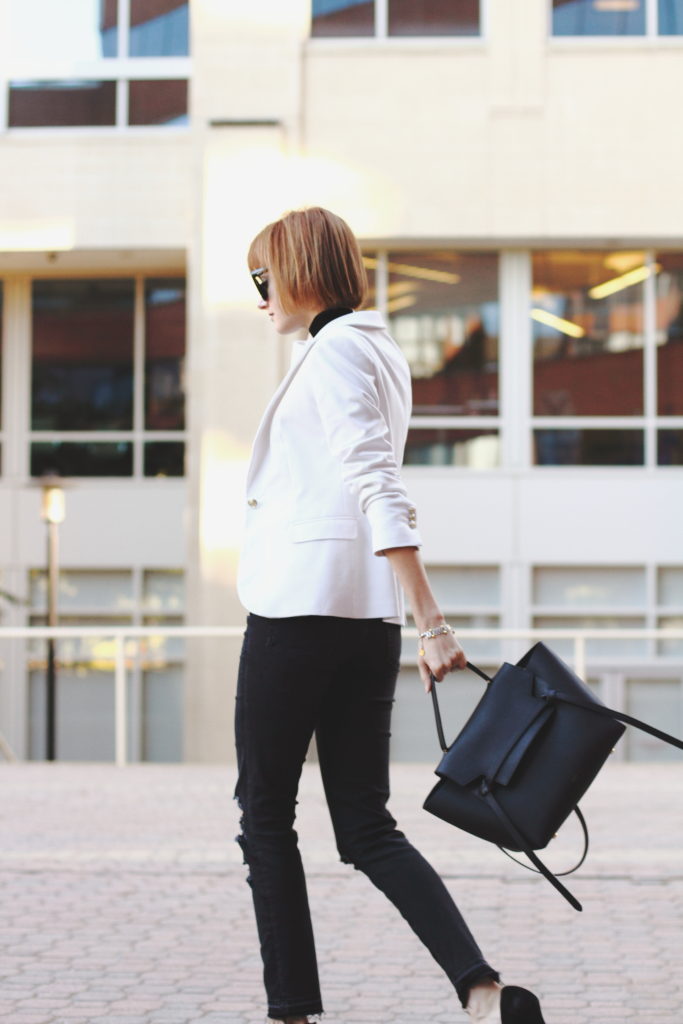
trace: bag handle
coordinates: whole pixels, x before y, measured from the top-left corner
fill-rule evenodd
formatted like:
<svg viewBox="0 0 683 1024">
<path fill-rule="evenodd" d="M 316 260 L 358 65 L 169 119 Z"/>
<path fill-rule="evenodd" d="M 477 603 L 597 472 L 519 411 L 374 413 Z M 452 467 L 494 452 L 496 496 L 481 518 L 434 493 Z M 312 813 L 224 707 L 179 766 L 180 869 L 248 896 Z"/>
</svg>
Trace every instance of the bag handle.
<svg viewBox="0 0 683 1024">
<path fill-rule="evenodd" d="M 584 837 L 584 848 L 579 860 L 571 869 L 555 874 L 542 862 L 502 808 L 484 781 L 480 790 L 480 794 L 498 817 L 515 844 L 520 847 L 535 867 L 530 866 L 517 859 L 501 846 L 498 847 L 503 853 L 522 867 L 543 875 L 577 911 L 582 911 L 582 906 L 569 890 L 557 878 L 573 873 L 584 863 L 589 849 L 589 836 L 585 819 L 577 805 L 574 809 L 581 825 Z M 437 693 L 437 681 L 431 673 L 431 693 L 437 733 L 442 751 L 447 752 L 447 747 Z M 468 661 L 467 666 L 489 684 L 492 680 L 484 671 Z"/>
</svg>

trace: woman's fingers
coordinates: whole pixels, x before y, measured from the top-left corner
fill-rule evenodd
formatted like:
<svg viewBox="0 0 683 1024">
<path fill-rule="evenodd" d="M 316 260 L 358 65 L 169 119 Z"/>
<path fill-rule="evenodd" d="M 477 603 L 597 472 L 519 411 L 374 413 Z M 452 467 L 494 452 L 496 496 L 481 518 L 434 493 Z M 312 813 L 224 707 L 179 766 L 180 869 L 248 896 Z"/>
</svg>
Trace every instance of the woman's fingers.
<svg viewBox="0 0 683 1024">
<path fill-rule="evenodd" d="M 465 652 L 453 636 L 444 635 L 443 637 L 429 638 L 421 648 L 424 653 L 418 656 L 418 665 L 420 673 L 426 692 L 431 692 L 431 674 L 435 677 L 437 681 L 442 681 L 446 674 L 452 670 L 465 668 L 467 661 Z"/>
</svg>

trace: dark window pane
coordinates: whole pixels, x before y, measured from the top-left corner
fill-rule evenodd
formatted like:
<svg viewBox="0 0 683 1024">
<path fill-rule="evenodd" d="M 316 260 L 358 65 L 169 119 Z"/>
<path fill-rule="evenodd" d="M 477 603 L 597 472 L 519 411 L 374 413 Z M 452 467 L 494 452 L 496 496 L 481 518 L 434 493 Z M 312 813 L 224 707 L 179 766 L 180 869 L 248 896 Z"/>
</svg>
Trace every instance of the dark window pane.
<svg viewBox="0 0 683 1024">
<path fill-rule="evenodd" d="M 137 57 L 174 56 L 185 56 L 189 54 L 189 28 L 188 3 L 184 0 L 131 0 L 130 15 L 129 56 Z"/>
<path fill-rule="evenodd" d="M 645 0 L 553 0 L 553 34 L 563 36 L 594 36 L 615 35 L 620 36 L 641 35 L 645 33 Z"/>
<path fill-rule="evenodd" d="M 660 269 L 657 279 L 657 367 L 658 413 L 662 415 L 683 415 L 683 253 L 658 254 L 657 265 Z"/>
<path fill-rule="evenodd" d="M 148 477 L 153 476 L 162 476 L 179 477 L 184 475 L 184 460 L 185 446 L 183 442 L 151 442 L 144 445 L 144 475 Z"/>
<path fill-rule="evenodd" d="M 536 429 L 534 433 L 535 446 L 534 459 L 536 465 L 642 465 L 644 458 L 644 445 L 643 432 L 639 430 L 579 429 Z"/>
<path fill-rule="evenodd" d="M 133 466 L 132 445 L 126 442 L 112 443 L 90 442 L 36 442 L 31 445 L 31 476 L 38 477 L 45 473 L 56 472 L 65 477 L 74 476 L 101 477 L 126 477 L 132 475 Z"/>
<path fill-rule="evenodd" d="M 641 252 L 578 251 L 533 253 L 533 286 L 532 309 L 534 348 L 534 414 L 541 415 L 637 415 L 643 413 L 643 279 L 650 274 Z"/>
<path fill-rule="evenodd" d="M 2 422 L 2 377 L 3 355 L 4 345 L 3 326 L 4 322 L 3 311 L 3 284 L 0 280 L 0 425 Z"/>
<path fill-rule="evenodd" d="M 421 250 L 389 253 L 388 310 L 392 332 L 409 362 L 413 379 L 414 413 L 472 415 L 495 415 L 498 411 L 498 257 L 491 253 L 459 253 L 448 250 L 432 251 Z"/>
<path fill-rule="evenodd" d="M 76 62 L 94 61 L 102 57 L 116 56 L 118 0 L 18 0 L 14 0 L 6 5 L 8 17 L 3 24 L 3 32 L 7 38 L 7 51 L 14 59 L 46 62 L 55 58 L 67 65 Z"/>
<path fill-rule="evenodd" d="M 475 469 L 488 469 L 497 467 L 500 462 L 500 449 L 498 432 L 494 430 L 475 428 L 468 430 L 445 428 L 414 428 L 409 431 L 404 458 L 404 465 L 439 465 L 458 466 Z"/>
<path fill-rule="evenodd" d="M 456 3 L 451 0 L 388 0 L 388 35 L 393 36 L 437 36 L 450 35 L 467 36 L 478 35 L 480 31 L 480 21 L 479 0 L 460 0 Z"/>
<path fill-rule="evenodd" d="M 366 0 L 313 0 L 311 36 L 330 36 L 334 37 L 349 36 L 370 36 L 374 35 L 375 4 Z"/>
<path fill-rule="evenodd" d="M 668 429 L 658 431 L 658 464 L 664 466 L 670 465 L 679 466 L 683 465 L 683 430 Z"/>
<path fill-rule="evenodd" d="M 116 122 L 116 85 L 114 81 L 80 81 L 58 82 L 14 81 L 10 83 L 9 98 L 9 127 L 46 127 L 113 126 Z"/>
<path fill-rule="evenodd" d="M 32 430 L 57 430 L 132 429 L 134 281 L 128 279 L 96 280 L 40 280 L 33 283 L 33 329 Z"/>
<path fill-rule="evenodd" d="M 146 348 L 145 371 L 145 428 L 150 429 L 170 430 L 184 428 L 184 368 L 186 325 L 185 280 L 180 278 L 147 280 L 145 288 L 145 328 Z"/>
<path fill-rule="evenodd" d="M 678 35 L 683 34 L 683 0 L 659 0 L 659 33 L 662 35 Z"/>
<path fill-rule="evenodd" d="M 188 80 L 180 80 L 137 80 L 128 82 L 129 96 L 129 125 L 187 124 L 188 96 Z"/>
</svg>

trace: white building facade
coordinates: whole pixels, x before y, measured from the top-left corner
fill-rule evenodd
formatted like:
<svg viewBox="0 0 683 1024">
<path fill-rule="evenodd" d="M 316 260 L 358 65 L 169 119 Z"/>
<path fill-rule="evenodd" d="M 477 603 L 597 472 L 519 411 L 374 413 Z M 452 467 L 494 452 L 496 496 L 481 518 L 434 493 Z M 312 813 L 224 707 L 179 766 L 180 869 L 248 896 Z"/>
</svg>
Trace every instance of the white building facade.
<svg viewBox="0 0 683 1024">
<path fill-rule="evenodd" d="M 425 557 L 451 623 L 462 628 L 683 627 L 683 204 L 678 99 L 683 83 L 683 0 L 484 0 L 264 1 L 255 7 L 221 0 L 82 0 L 0 0 L 0 282 L 2 290 L 2 461 L 0 483 L 2 626 L 40 623 L 45 617 L 44 527 L 39 514 L 41 473 L 57 470 L 64 479 L 68 514 L 61 530 L 61 623 L 238 625 L 245 618 L 235 594 L 246 462 L 259 415 L 287 365 L 288 348 L 258 312 L 244 257 L 249 240 L 263 224 L 294 206 L 322 204 L 344 215 L 363 242 L 374 304 L 385 313 L 413 369 L 414 413 L 404 474 L 419 517 Z M 129 651 L 129 756 L 148 760 L 223 760 L 232 757 L 231 723 L 238 641 L 153 638 Z M 608 701 L 683 733 L 683 640 L 590 640 L 587 674 Z M 113 673 L 105 638 L 59 646 L 58 758 L 107 759 L 113 754 Z M 44 653 L 40 644 L 2 638 L 0 730 L 20 757 L 44 757 Z M 395 757 L 434 759 L 432 727 L 407 640 L 396 713 Z M 462 719 L 480 687 L 463 677 L 447 689 L 451 726 Z M 471 642 L 472 659 L 488 667 L 515 651 L 495 640 Z M 677 755 L 633 735 L 622 754 L 637 759 Z"/>
</svg>

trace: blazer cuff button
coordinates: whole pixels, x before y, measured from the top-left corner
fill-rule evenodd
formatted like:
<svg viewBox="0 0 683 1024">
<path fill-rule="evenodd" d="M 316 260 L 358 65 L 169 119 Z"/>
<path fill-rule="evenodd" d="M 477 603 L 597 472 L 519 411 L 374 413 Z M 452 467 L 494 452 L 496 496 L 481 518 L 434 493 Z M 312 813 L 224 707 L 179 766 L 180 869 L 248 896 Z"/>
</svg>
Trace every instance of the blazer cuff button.
<svg viewBox="0 0 683 1024">
<path fill-rule="evenodd" d="M 249 507 L 254 508 L 258 507 L 258 503 L 257 499 L 253 498 L 249 499 L 247 503 Z"/>
</svg>

